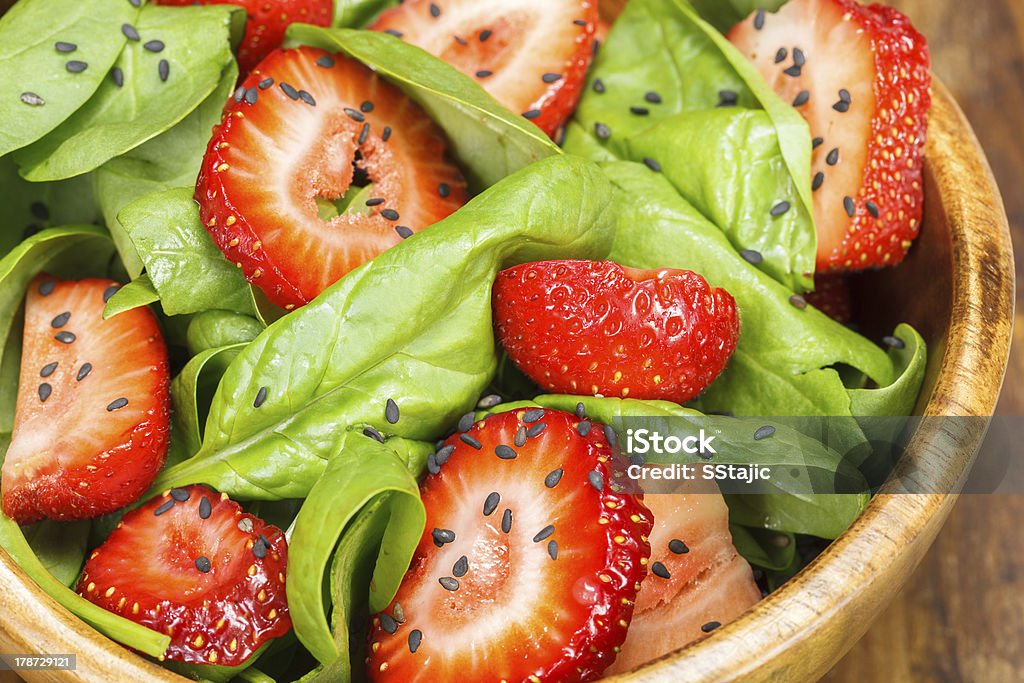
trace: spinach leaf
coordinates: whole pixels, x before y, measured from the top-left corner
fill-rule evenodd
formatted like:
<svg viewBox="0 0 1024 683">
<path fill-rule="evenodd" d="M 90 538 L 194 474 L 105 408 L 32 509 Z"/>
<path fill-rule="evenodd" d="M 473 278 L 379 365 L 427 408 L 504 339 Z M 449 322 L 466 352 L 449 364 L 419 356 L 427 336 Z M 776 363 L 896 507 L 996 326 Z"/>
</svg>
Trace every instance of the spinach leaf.
<svg viewBox="0 0 1024 683">
<path fill-rule="evenodd" d="M 358 574 L 349 573 L 357 560 L 367 560 L 362 566 L 373 566 L 373 580 L 368 582 L 369 608 L 372 613 L 384 609 L 396 593 L 424 529 L 426 514 L 420 499 L 417 481 L 387 446 L 357 432 L 347 432 L 342 438 L 338 453 L 330 458 L 323 476 L 313 487 L 297 518 L 290 544 L 288 582 L 289 607 L 298 640 L 323 664 L 329 664 L 341 657 L 347 658 L 347 609 L 357 597 L 354 592 L 367 589 L 367 583 L 355 581 Z M 324 578 L 339 540 L 363 509 L 373 510 L 373 519 L 363 519 L 353 538 L 339 548 L 340 576 L 335 579 L 335 633 L 329 626 L 325 610 L 326 598 L 323 594 Z"/>
<path fill-rule="evenodd" d="M 122 209 L 143 196 L 168 189 L 195 185 L 212 126 L 219 122 L 224 105 L 235 86 L 238 74 L 236 63 L 232 61 L 224 68 L 219 85 L 196 109 L 174 127 L 123 155 L 111 159 L 91 174 L 103 216 L 130 276 L 136 278 L 142 272 L 144 265 L 126 231 L 117 218 Z"/>
<path fill-rule="evenodd" d="M 517 262 L 558 258 L 603 258 L 611 245 L 614 223 L 609 182 L 594 164 L 572 157 L 553 157 L 530 166 L 485 191 L 453 215 L 361 266 L 303 307 L 275 322 L 242 352 L 228 370 L 213 401 L 201 450 L 193 459 L 165 471 L 153 487 L 157 491 L 186 482 L 203 482 L 243 500 L 304 497 L 323 471 L 340 429 L 370 424 L 383 433 L 430 442 L 473 405 L 494 374 L 497 362 L 491 319 L 491 285 L 499 269 Z M 393 426 L 383 419 L 386 399 L 396 399 L 402 418 Z"/>
<path fill-rule="evenodd" d="M 194 356 L 205 350 L 236 344 L 248 344 L 266 327 L 253 317 L 229 311 L 211 310 L 196 314 L 189 323 L 187 330 L 187 346 L 190 354 Z"/>
<path fill-rule="evenodd" d="M 89 101 L 59 126 L 40 140 L 16 152 L 15 157 L 25 178 L 35 181 L 63 179 L 88 172 L 169 129 L 183 119 L 214 91 L 232 59 L 231 37 L 235 21 L 240 20 L 241 10 L 229 5 L 174 7 L 147 5 L 141 10 L 135 27 L 142 38 L 138 41 L 128 41 L 115 65 L 122 70 L 124 81 L 120 88 L 111 77 L 104 80 Z M 155 53 L 144 46 L 151 40 L 161 40 L 166 47 Z M 112 24 L 106 31 L 120 31 L 119 24 Z M 159 68 L 165 63 L 168 70 L 165 78 Z"/>
<path fill-rule="evenodd" d="M 736 299 L 742 321 L 738 348 L 724 371 L 693 405 L 704 412 L 767 416 L 851 415 L 851 400 L 834 365 L 840 364 L 861 370 L 881 386 L 888 386 L 894 378 L 894 367 L 882 349 L 810 306 L 801 310 L 790 303 L 791 291 L 740 257 L 720 231 L 680 197 L 664 177 L 639 164 L 614 162 L 603 165 L 617 189 L 615 201 L 620 210 L 619 228 L 611 258 L 626 265 L 641 268 L 685 268 L 702 274 L 713 286 L 726 288 Z"/>
<path fill-rule="evenodd" d="M 632 0 L 618 19 L 595 62 L 591 84 L 584 93 L 565 142 L 565 150 L 597 159 L 620 158 L 640 162 L 644 156 L 634 156 L 627 142 L 634 136 L 683 112 L 714 110 L 721 102 L 723 92 L 733 94 L 739 107 L 764 110 L 767 117 L 749 124 L 758 137 L 759 163 L 770 161 L 777 171 L 764 175 L 756 192 L 745 191 L 740 185 L 719 187 L 717 192 L 684 197 L 727 233 L 737 248 L 763 250 L 769 255 L 768 270 L 793 291 L 810 290 L 816 252 L 810 181 L 811 140 L 807 124 L 796 110 L 779 98 L 759 74 L 754 66 L 711 26 L 700 18 L 686 0 Z M 726 132 L 718 129 L 682 133 L 688 144 L 674 142 L 675 127 L 667 124 L 658 138 L 670 146 L 657 148 L 656 161 L 685 160 L 717 180 L 744 178 L 743 158 L 735 158 L 733 151 L 746 147 L 701 136 Z M 768 198 L 788 201 L 793 209 L 785 221 L 764 223 L 759 205 L 738 209 L 717 206 L 717 202 L 763 202 Z M 757 219 L 753 227 L 715 221 L 715 214 L 752 216 Z M 768 248 L 775 242 L 786 245 L 789 258 L 779 261 L 779 252 Z M 610 128 L 611 136 L 599 140 L 595 127 L 600 123 Z M 789 180 L 781 187 L 770 182 L 785 170 Z M 775 132 L 774 142 L 765 127 L 769 121 Z M 604 86 L 598 92 L 592 85 L 599 79 Z M 649 102 L 649 93 L 656 93 L 658 102 Z M 692 119 L 682 118 L 675 123 L 692 123 Z M 635 114 L 637 106 L 648 114 Z"/>
<path fill-rule="evenodd" d="M 764 9 L 772 12 L 776 11 L 789 0 L 690 0 L 691 3 L 704 19 L 721 32 L 725 33 L 742 20 L 758 9 Z"/>
<path fill-rule="evenodd" d="M 432 119 L 447 133 L 452 151 L 475 190 L 480 190 L 539 159 L 560 154 L 560 150 L 540 129 L 498 103 L 471 78 L 422 50 L 388 34 L 346 29 L 328 29 L 295 23 L 288 31 L 289 44 L 307 44 L 350 55 L 372 68 L 418 103 Z"/>
<path fill-rule="evenodd" d="M 890 384 L 874 389 L 850 389 L 850 394 L 853 414 L 857 416 L 906 416 L 912 414 L 924 379 L 927 357 L 925 341 L 911 325 L 900 324 L 892 335 L 903 343 L 903 347 L 890 349 L 890 353 L 896 372 L 896 379 Z"/>
<path fill-rule="evenodd" d="M 89 521 L 63 522 L 46 520 L 21 529 L 25 538 L 43 567 L 56 579 L 64 585 L 73 588 L 77 580 L 85 558 L 90 526 Z"/>
<path fill-rule="evenodd" d="M 209 404 L 226 369 L 246 344 L 233 344 L 201 351 L 190 360 L 172 382 L 171 391 L 173 410 L 172 417 L 178 430 L 182 446 L 190 456 L 199 450 L 202 439 L 202 425 L 208 413 Z"/>
<path fill-rule="evenodd" d="M 117 219 L 128 233 L 160 298 L 161 306 L 167 315 L 187 314 L 212 309 L 228 309 L 246 313 L 254 312 L 251 288 L 239 270 L 224 257 L 200 222 L 198 205 L 192 200 L 193 188 L 178 188 L 146 195 L 121 211 Z"/>
<path fill-rule="evenodd" d="M 398 0 L 335 0 L 334 16 L 332 24 L 334 27 L 349 28 L 366 28 L 384 10 L 398 4 Z"/>
<path fill-rule="evenodd" d="M 121 52 L 126 41 L 120 30 L 122 23 L 134 23 L 139 12 L 127 2 L 111 2 L 107 0 L 22 0 L 0 18 L 0 119 L 0 157 L 32 143 L 56 128 L 90 99 Z M 73 74 L 66 66 L 70 60 L 87 62 L 88 69 Z M 73 53 L 61 53 L 54 47 L 57 40 L 78 46 Z M 24 102 L 23 96 L 32 101 L 26 93 L 37 94 L 46 104 L 36 105 Z"/>
<path fill-rule="evenodd" d="M 151 304 L 159 300 L 159 296 L 147 274 L 143 274 L 120 288 L 107 302 L 104 308 L 103 317 L 107 319 L 123 312 Z"/>
<path fill-rule="evenodd" d="M 730 529 L 734 545 L 739 553 L 750 563 L 755 566 L 774 571 L 784 571 L 793 565 L 796 555 L 796 543 L 795 536 L 790 533 L 780 533 L 764 529 L 752 528 L 730 523 Z"/>
</svg>

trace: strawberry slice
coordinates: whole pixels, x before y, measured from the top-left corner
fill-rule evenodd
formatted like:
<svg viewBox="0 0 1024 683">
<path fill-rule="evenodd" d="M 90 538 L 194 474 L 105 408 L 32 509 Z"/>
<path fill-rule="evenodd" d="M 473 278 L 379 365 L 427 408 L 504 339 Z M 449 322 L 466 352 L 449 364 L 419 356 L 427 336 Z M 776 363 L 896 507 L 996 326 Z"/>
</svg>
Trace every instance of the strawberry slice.
<svg viewBox="0 0 1024 683">
<path fill-rule="evenodd" d="M 358 61 L 311 47 L 275 51 L 252 72 L 227 106 L 207 148 L 196 189 L 202 221 L 225 256 L 239 265 L 249 281 L 259 286 L 273 302 L 287 309 L 305 304 L 344 275 L 412 234 L 446 217 L 466 201 L 465 181 L 457 167 L 446 159 L 445 135 L 418 106 Z M 340 214 L 336 202 L 350 205 Z"/>
<path fill-rule="evenodd" d="M 837 274 L 815 275 L 815 290 L 805 295 L 805 300 L 833 319 L 843 324 L 849 324 L 852 320 L 852 295 L 847 276 Z"/>
<path fill-rule="evenodd" d="M 237 55 L 241 74 L 245 75 L 272 51 L 282 45 L 289 24 L 298 22 L 327 27 L 331 24 L 334 8 L 334 0 L 230 0 L 155 0 L 158 4 L 172 6 L 227 4 L 239 5 L 245 9 L 247 18 L 245 30 Z"/>
<path fill-rule="evenodd" d="M 475 79 L 501 104 L 531 120 L 551 137 L 571 115 L 579 99 L 592 56 L 595 27 L 598 20 L 597 4 L 591 0 L 521 0 L 515 3 L 474 0 L 410 0 L 384 12 L 371 28 L 390 33 L 433 54 Z"/>
<path fill-rule="evenodd" d="M 200 484 L 183 489 L 173 489 L 126 515 L 103 545 L 90 555 L 76 590 L 80 595 L 109 611 L 172 637 L 164 658 L 188 663 L 236 666 L 248 659 L 264 642 L 285 634 L 291 627 L 285 591 L 287 548 L 283 531 L 243 512 L 238 504 Z"/>
<path fill-rule="evenodd" d="M 926 40 L 899 11 L 882 5 L 862 6 L 854 0 L 791 0 L 775 14 L 758 11 L 732 29 L 727 37 L 751 60 L 784 100 L 793 103 L 809 123 L 815 146 L 812 164 L 815 220 L 819 239 L 817 269 L 847 271 L 897 264 L 903 259 L 919 231 L 923 207 L 922 167 L 930 97 L 930 59 Z"/>
<path fill-rule="evenodd" d="M 146 308 L 138 308 L 103 321 L 102 314 L 106 301 L 119 287 L 111 280 L 59 281 L 44 274 L 30 284 L 26 300 L 22 355 L 14 429 L 0 479 L 3 512 L 23 525 L 46 518 L 64 520 L 93 518 L 111 512 L 137 499 L 150 486 L 166 458 L 169 430 L 169 386 L 166 348 L 154 315 Z"/>
<path fill-rule="evenodd" d="M 686 402 L 704 390 L 724 369 L 739 340 L 739 321 L 734 298 L 724 290 L 711 288 L 703 278 L 693 272 L 669 269 L 645 271 L 624 267 L 614 262 L 549 261 L 525 264 L 500 272 L 497 278 L 492 299 L 496 332 L 509 356 L 521 370 L 540 386 L 555 393 L 580 394 L 584 393 Z"/>
<path fill-rule="evenodd" d="M 428 523 L 410 568 L 391 606 L 373 619 L 369 663 L 370 677 L 376 681 L 572 681 L 593 680 L 612 662 L 629 626 L 634 601 L 646 571 L 651 521 L 641 495 L 622 485 L 626 463 L 610 446 L 602 427 L 557 410 L 523 409 L 487 417 L 462 434 L 449 438 L 438 454 L 440 473 L 428 476 L 421 489 Z"/>
</svg>

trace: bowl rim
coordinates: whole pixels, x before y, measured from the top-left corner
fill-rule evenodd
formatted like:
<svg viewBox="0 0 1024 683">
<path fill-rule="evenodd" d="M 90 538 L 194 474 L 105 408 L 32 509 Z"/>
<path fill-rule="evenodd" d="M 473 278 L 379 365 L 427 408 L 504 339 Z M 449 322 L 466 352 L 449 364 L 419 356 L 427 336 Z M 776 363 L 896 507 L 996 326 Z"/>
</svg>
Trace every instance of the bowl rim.
<svg viewBox="0 0 1024 683">
<path fill-rule="evenodd" d="M 806 679 L 822 676 L 866 631 L 870 618 L 846 624 L 843 638 L 833 637 L 834 645 L 815 654 L 803 646 L 818 634 L 834 631 L 837 614 L 878 613 L 901 585 L 887 587 L 881 600 L 865 601 L 864 584 L 879 585 L 892 567 L 915 567 L 954 505 L 956 494 L 882 494 L 877 495 L 852 526 L 797 576 L 735 620 L 704 639 L 630 672 L 604 680 L 638 682 L 664 681 Z M 1008 360 L 1014 310 L 1014 270 L 1009 228 L 998 187 L 970 124 L 943 83 L 934 80 L 927 157 L 944 161 L 930 166 L 941 186 L 959 189 L 942 200 L 953 243 L 953 319 L 935 387 L 923 412 L 928 416 L 954 415 L 989 416 L 993 413 Z M 26 653 L 43 650 L 76 652 L 89 666 L 58 680 L 145 680 L 178 683 L 186 679 L 131 652 L 91 628 L 49 597 L 0 547 L 0 613 L 34 615 L 13 632 L 0 623 L 0 644 Z M 951 488 L 966 475 L 985 431 L 980 422 L 953 434 L 944 421 L 924 424 L 913 437 L 908 452 L 919 458 L 953 447 L 954 457 L 933 470 Z M 982 291 L 991 296 L 984 306 L 969 299 L 969 293 Z M 907 557 L 899 557 L 907 547 L 914 549 Z M 55 672 L 42 672 L 49 681 Z"/>
</svg>

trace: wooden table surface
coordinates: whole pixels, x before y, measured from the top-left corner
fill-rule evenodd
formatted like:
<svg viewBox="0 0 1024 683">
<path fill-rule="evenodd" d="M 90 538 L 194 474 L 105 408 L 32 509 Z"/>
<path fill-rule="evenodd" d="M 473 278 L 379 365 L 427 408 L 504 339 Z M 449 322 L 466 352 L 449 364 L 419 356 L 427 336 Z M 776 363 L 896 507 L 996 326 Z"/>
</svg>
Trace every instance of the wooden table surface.
<svg viewBox="0 0 1024 683">
<path fill-rule="evenodd" d="M 1024 520 L 1024 495 L 972 495 L 961 497 L 949 521 L 909 585 L 845 659 L 824 679 L 829 683 L 880 681 L 1007 683 L 1024 680 Z M 1004 196 L 1015 245 L 1018 277 L 1018 304 L 1014 349 L 997 413 L 1004 415 L 1024 415 L 1024 308 L 1020 294 L 1024 288 L 1024 132 L 1024 0 L 893 0 L 889 3 L 905 11 L 930 42 L 934 71 L 949 87 L 969 117 L 988 156 Z"/>
</svg>

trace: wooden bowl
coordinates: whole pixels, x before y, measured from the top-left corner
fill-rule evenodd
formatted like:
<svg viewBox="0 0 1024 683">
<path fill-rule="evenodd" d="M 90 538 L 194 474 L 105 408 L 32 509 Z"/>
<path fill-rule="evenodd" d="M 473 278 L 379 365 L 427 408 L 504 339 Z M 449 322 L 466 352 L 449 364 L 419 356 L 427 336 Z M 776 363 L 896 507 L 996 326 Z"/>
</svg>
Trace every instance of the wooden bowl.
<svg viewBox="0 0 1024 683">
<path fill-rule="evenodd" d="M 946 89 L 936 82 L 927 153 L 925 218 L 920 238 L 905 263 L 895 269 L 869 274 L 858 281 L 859 321 L 866 329 L 887 332 L 900 320 L 914 324 L 928 342 L 930 355 L 927 376 L 917 412 L 929 416 L 987 416 L 993 413 L 1007 363 L 1014 309 L 1014 274 L 1011 243 L 1004 208 L 989 168 L 970 126 Z M 795 578 L 744 615 L 706 639 L 614 680 L 637 682 L 734 681 L 808 681 L 822 676 L 860 637 L 907 580 L 934 539 L 956 500 L 954 495 L 884 494 L 878 495 L 854 525 Z M 0 652 L 78 654 L 78 672 L 24 672 L 29 681 L 181 681 L 185 680 L 128 651 L 89 628 L 47 596 L 0 549 Z M 904 462 L 917 468 L 929 491 L 954 491 L 967 475 L 984 434 L 984 421 L 926 421 L 913 437 Z"/>
</svg>

